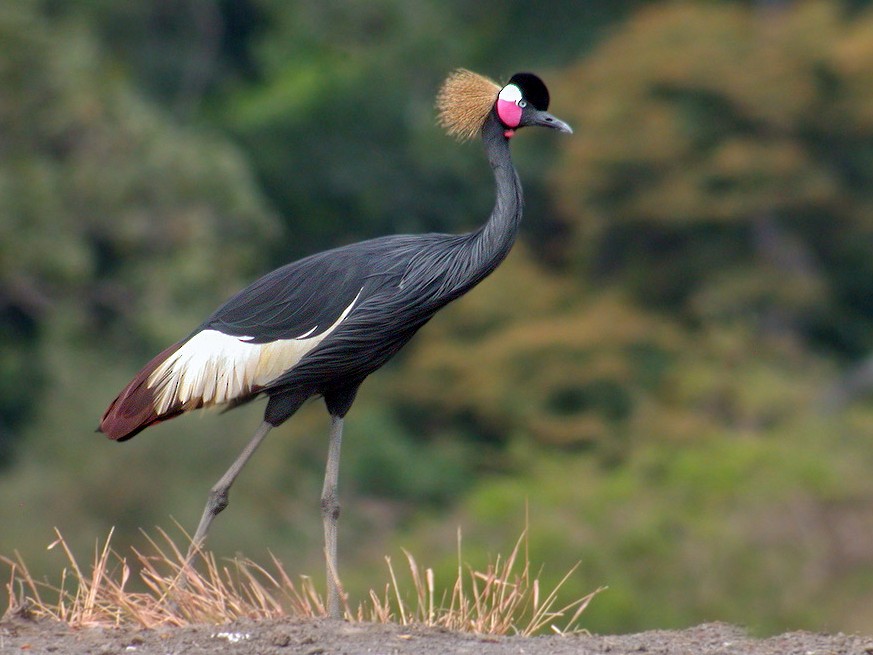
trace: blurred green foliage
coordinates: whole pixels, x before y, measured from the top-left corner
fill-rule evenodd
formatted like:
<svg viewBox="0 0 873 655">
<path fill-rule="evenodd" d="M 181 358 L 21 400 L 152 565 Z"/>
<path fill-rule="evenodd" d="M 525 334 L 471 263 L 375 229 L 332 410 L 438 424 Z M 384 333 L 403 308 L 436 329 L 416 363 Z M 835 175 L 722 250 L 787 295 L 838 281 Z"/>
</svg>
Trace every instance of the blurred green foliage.
<svg viewBox="0 0 873 655">
<path fill-rule="evenodd" d="M 470 229 L 485 219 L 494 187 L 479 149 L 448 142 L 433 124 L 432 98 L 443 74 L 460 65 L 503 78 L 522 68 L 540 71 L 551 87 L 554 111 L 577 129 L 572 138 L 522 133 L 513 145 L 528 199 L 523 240 L 496 274 L 436 318 L 392 364 L 367 382 L 347 423 L 341 482 L 343 580 L 354 594 L 381 582 L 375 566 L 402 544 L 448 580 L 456 566 L 456 525 L 464 532 L 464 555 L 479 566 L 489 553 L 510 549 L 530 512 L 531 556 L 554 581 L 579 560 L 571 590 L 581 595 L 608 584 L 589 609 L 588 628 L 604 631 L 676 626 L 717 619 L 736 621 L 763 632 L 789 628 L 866 630 L 873 620 L 873 408 L 869 401 L 873 339 L 873 77 L 873 11 L 866 2 L 553 2 L 314 2 L 182 0 L 176 3 L 16 0 L 0 4 L 0 468 L 0 553 L 21 550 L 37 575 L 62 566 L 45 548 L 56 525 L 76 548 L 87 549 L 116 525 L 118 545 L 142 543 L 137 529 L 173 521 L 192 529 L 207 493 L 257 425 L 263 405 L 172 420 L 119 447 L 91 433 L 108 401 L 151 355 L 186 334 L 223 299 L 261 272 L 316 249 L 384 233 Z M 325 412 L 314 401 L 272 436 L 241 477 L 209 540 L 218 553 L 277 554 L 291 571 L 320 574 L 321 532 L 318 504 L 328 431 Z"/>
</svg>

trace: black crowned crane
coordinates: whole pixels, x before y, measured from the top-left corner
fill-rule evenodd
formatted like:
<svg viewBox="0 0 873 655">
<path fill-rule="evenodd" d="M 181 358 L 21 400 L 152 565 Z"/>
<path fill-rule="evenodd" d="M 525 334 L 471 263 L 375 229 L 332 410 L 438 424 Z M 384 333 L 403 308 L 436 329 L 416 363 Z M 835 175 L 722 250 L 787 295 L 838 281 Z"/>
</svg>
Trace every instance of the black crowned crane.
<svg viewBox="0 0 873 655">
<path fill-rule="evenodd" d="M 228 300 L 188 336 L 157 355 L 125 387 L 104 413 L 98 429 L 114 440 L 126 441 L 147 427 L 201 407 L 233 407 L 266 395 L 264 420 L 232 466 L 212 488 L 191 545 L 189 559 L 202 546 L 212 521 L 227 505 L 230 486 L 271 429 L 287 421 L 310 396 L 322 396 L 331 418 L 327 464 L 321 501 L 327 570 L 327 610 L 332 617 L 340 617 L 335 534 L 339 512 L 337 484 L 343 421 L 363 380 L 387 362 L 436 312 L 471 289 L 493 271 L 509 253 L 517 234 L 522 214 L 522 189 L 510 156 L 510 138 L 523 126 L 542 126 L 571 134 L 570 127 L 547 112 L 550 96 L 544 83 L 532 73 L 516 73 L 504 87 L 467 70 L 457 70 L 446 79 L 436 99 L 440 123 L 449 134 L 464 140 L 480 135 L 496 181 L 496 201 L 490 217 L 478 230 L 462 235 L 432 234 L 385 236 L 315 254 L 272 271 Z"/>
</svg>

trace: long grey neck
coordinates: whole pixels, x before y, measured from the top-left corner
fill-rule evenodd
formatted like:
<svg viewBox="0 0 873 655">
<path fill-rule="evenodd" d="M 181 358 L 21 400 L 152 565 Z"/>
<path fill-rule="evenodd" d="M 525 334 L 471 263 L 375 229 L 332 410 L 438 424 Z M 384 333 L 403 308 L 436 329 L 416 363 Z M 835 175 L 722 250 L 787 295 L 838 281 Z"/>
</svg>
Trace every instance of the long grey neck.
<svg viewBox="0 0 873 655">
<path fill-rule="evenodd" d="M 426 319 L 440 307 L 460 296 L 487 277 L 503 260 L 511 249 L 517 235 L 522 215 L 522 189 L 510 156 L 509 141 L 504 134 L 505 130 L 493 110 L 482 129 L 482 135 L 485 151 L 494 173 L 496 186 L 496 201 L 490 217 L 482 227 L 465 235 L 447 238 L 452 245 L 446 249 L 447 241 L 441 240 L 415 265 L 407 268 L 406 276 L 421 278 L 418 285 L 400 283 L 408 288 L 415 289 L 431 286 L 433 292 L 423 295 L 417 290 L 416 301 L 427 307 Z"/>
<path fill-rule="evenodd" d="M 493 111 L 483 127 L 482 135 L 485 151 L 494 174 L 496 187 L 496 198 L 494 207 L 488 220 L 481 228 L 470 234 L 470 272 L 475 279 L 470 281 L 475 285 L 493 271 L 503 260 L 509 252 L 517 236 L 522 216 L 523 200 L 521 184 L 511 159 L 509 141 L 504 134 L 505 130 Z"/>
</svg>

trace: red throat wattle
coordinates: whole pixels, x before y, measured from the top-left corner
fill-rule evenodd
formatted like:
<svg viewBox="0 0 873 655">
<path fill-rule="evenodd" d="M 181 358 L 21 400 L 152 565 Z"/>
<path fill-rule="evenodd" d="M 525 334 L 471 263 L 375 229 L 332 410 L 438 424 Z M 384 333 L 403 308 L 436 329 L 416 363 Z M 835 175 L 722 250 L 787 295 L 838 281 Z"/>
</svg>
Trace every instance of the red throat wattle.
<svg viewBox="0 0 873 655">
<path fill-rule="evenodd" d="M 518 127 L 521 119 L 522 110 L 516 102 L 502 99 L 497 99 L 497 112 L 500 119 L 506 127 L 513 129 Z"/>
</svg>

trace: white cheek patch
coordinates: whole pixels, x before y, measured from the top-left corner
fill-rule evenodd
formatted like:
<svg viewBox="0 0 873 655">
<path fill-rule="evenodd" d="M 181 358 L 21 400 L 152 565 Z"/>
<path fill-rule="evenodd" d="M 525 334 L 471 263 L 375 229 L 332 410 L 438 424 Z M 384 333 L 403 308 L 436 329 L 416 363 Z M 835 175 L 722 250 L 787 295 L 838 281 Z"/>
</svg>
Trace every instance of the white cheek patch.
<svg viewBox="0 0 873 655">
<path fill-rule="evenodd" d="M 517 104 L 522 98 L 522 93 L 519 87 L 514 84 L 509 84 L 500 91 L 498 99 Z"/>
<path fill-rule="evenodd" d="M 360 292 L 333 324 L 318 334 L 313 335 L 315 327 L 298 337 L 263 343 L 251 343 L 252 337 L 238 337 L 207 329 L 196 334 L 165 361 L 148 377 L 147 386 L 154 391 L 154 409 L 159 416 L 174 407 L 195 407 L 219 405 L 247 395 L 256 389 L 264 387 L 297 365 L 301 359 L 337 328 L 350 312 L 360 296 Z"/>
</svg>

